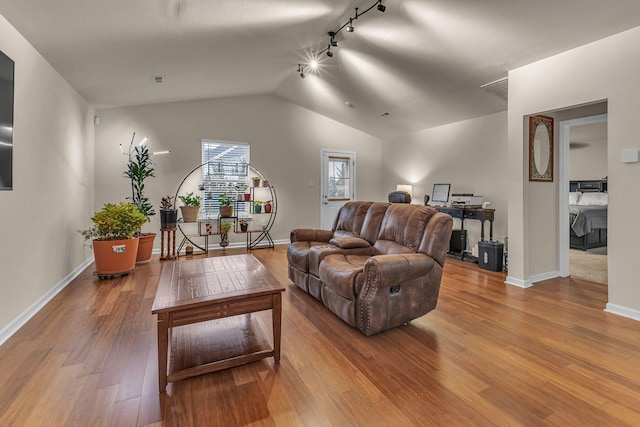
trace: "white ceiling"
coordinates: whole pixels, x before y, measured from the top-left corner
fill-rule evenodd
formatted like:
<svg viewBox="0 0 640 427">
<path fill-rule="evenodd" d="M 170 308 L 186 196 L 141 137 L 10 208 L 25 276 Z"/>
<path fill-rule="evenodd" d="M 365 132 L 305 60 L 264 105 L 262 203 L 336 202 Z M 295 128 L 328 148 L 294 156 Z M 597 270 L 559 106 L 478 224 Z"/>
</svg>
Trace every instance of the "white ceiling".
<svg viewBox="0 0 640 427">
<path fill-rule="evenodd" d="M 506 76 L 509 70 L 598 39 L 640 25 L 640 0 L 482 0 L 382 0 L 387 7 L 385 14 L 374 9 L 354 22 L 355 33 L 339 33 L 340 46 L 331 59 L 324 55 L 321 71 L 301 79 L 296 72 L 297 64 L 329 43 L 328 31 L 335 30 L 353 16 L 355 6 L 361 10 L 376 3 L 369 0 L 0 0 L 0 11 L 87 101 L 99 108 L 185 100 L 263 94 L 272 94 L 382 138 L 505 110 L 507 105 L 502 99 L 481 89 L 481 85 Z M 166 83 L 152 84 L 152 75 L 164 75 Z"/>
</svg>

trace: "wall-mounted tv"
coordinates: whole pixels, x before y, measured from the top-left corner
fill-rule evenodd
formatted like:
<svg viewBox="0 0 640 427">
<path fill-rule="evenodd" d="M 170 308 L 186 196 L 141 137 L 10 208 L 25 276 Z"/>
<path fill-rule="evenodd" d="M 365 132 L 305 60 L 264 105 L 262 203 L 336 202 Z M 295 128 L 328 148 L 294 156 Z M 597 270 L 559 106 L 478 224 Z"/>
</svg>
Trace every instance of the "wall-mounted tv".
<svg viewBox="0 0 640 427">
<path fill-rule="evenodd" d="M 13 172 L 12 168 L 13 146 L 13 125 L 14 103 L 14 62 L 0 50 L 0 190 L 12 190 L 13 186 Z"/>
</svg>

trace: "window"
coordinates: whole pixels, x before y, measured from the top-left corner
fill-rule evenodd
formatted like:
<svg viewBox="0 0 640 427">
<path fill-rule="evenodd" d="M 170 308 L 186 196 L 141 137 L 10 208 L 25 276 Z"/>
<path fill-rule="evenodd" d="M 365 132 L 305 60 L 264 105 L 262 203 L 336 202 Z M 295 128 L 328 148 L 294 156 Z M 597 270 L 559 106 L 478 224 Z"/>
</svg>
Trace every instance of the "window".
<svg viewBox="0 0 640 427">
<path fill-rule="evenodd" d="M 248 143 L 205 140 L 202 140 L 202 184 L 201 189 L 203 193 L 202 207 L 203 213 L 207 218 L 216 217 L 219 212 L 220 204 L 218 200 L 221 194 L 226 194 L 235 200 L 238 194 L 244 194 L 245 190 L 249 185 L 249 175 L 250 147 Z M 236 209 L 234 216 L 242 217 L 249 215 L 249 203 L 237 203 Z"/>
<path fill-rule="evenodd" d="M 328 196 L 329 200 L 350 200 L 350 172 L 349 163 L 351 159 L 347 157 L 329 156 L 328 169 Z"/>
</svg>

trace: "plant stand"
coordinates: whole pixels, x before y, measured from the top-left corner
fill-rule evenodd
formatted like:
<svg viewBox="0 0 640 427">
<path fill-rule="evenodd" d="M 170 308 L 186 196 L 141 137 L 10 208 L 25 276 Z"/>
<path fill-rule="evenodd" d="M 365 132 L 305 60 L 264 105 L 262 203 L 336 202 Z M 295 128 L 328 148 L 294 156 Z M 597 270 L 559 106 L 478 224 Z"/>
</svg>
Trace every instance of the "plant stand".
<svg viewBox="0 0 640 427">
<path fill-rule="evenodd" d="M 176 251 L 176 228 L 169 229 L 161 229 L 161 249 L 160 260 L 173 260 L 177 258 Z M 165 237 L 166 239 L 166 247 L 165 244 Z"/>
</svg>

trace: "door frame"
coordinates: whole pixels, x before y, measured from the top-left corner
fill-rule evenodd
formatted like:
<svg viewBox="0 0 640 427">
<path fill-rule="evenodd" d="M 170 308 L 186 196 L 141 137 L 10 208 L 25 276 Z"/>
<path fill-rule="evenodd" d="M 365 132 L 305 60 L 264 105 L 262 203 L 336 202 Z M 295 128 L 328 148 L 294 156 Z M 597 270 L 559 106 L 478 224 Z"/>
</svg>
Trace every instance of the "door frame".
<svg viewBox="0 0 640 427">
<path fill-rule="evenodd" d="M 608 113 L 562 121 L 559 124 L 559 138 L 560 142 L 559 155 L 559 213 L 559 271 L 561 277 L 569 277 L 569 252 L 570 246 L 569 217 L 568 213 L 569 207 L 569 185 L 570 181 L 569 172 L 569 163 L 570 127 L 585 124 L 608 122 Z"/>
</svg>

